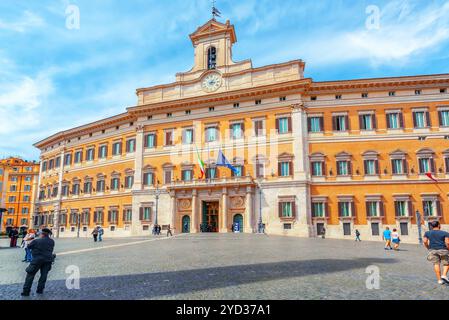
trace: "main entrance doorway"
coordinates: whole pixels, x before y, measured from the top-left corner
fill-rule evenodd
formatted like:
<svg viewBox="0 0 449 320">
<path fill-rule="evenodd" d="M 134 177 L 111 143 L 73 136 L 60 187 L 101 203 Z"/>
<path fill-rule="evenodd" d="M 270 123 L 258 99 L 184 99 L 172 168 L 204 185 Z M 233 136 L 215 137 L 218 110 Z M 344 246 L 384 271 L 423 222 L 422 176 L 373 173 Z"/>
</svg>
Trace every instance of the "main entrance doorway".
<svg viewBox="0 0 449 320">
<path fill-rule="evenodd" d="M 201 226 L 201 232 L 218 232 L 219 230 L 219 202 L 203 202 L 202 215 L 203 216 Z"/>
<path fill-rule="evenodd" d="M 182 218 L 182 232 L 185 233 L 190 233 L 190 217 L 187 215 Z"/>
</svg>

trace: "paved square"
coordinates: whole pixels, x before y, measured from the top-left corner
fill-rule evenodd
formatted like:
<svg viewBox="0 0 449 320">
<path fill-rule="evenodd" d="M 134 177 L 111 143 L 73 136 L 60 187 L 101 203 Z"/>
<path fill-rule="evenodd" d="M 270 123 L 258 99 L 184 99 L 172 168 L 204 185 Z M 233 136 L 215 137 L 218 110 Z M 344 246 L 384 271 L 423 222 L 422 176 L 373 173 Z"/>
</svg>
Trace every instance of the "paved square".
<svg viewBox="0 0 449 320">
<path fill-rule="evenodd" d="M 50 272 L 46 293 L 42 298 L 33 294 L 30 299 L 421 299 L 449 299 L 449 286 L 441 286 L 437 284 L 430 264 L 426 260 L 426 249 L 413 245 L 403 245 L 400 252 L 384 251 L 382 243 L 368 242 L 357 243 L 343 240 L 303 239 L 274 236 L 242 234 L 198 234 L 176 236 L 172 238 L 143 238 L 107 239 L 102 243 L 94 243 L 89 239 L 56 239 L 57 261 Z M 24 277 L 26 264 L 21 262 L 24 254 L 23 249 L 0 249 L 0 299 L 19 299 Z M 81 277 L 79 290 L 67 290 L 66 285 L 66 268 L 72 265 L 79 266 Z M 380 269 L 380 290 L 370 290 L 366 289 L 366 267 L 375 265 Z"/>
</svg>

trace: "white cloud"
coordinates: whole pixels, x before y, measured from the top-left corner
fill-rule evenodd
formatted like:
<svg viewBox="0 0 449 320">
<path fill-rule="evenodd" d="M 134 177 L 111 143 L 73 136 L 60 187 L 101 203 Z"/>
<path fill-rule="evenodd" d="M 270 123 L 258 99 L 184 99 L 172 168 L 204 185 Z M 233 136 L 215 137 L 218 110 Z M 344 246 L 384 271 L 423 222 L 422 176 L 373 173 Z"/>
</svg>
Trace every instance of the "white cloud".
<svg viewBox="0 0 449 320">
<path fill-rule="evenodd" d="M 17 21 L 9 22 L 0 20 L 0 29 L 8 30 L 22 33 L 32 28 L 40 27 L 44 25 L 44 21 L 41 17 L 34 13 L 29 11 L 24 11 L 21 17 Z"/>
</svg>

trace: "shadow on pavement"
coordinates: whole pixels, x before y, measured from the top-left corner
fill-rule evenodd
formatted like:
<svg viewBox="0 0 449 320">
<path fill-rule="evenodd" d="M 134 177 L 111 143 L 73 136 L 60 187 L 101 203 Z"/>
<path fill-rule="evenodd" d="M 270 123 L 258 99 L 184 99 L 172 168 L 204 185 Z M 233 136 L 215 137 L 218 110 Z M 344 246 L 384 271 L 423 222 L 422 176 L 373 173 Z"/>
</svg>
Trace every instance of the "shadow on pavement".
<svg viewBox="0 0 449 320">
<path fill-rule="evenodd" d="M 80 282 L 81 290 L 67 290 L 65 284 L 65 280 L 48 281 L 46 293 L 42 298 L 53 300 L 82 300 L 86 299 L 103 300 L 126 299 L 130 300 L 143 299 L 156 299 L 160 296 L 182 294 L 209 289 L 214 289 L 273 280 L 285 279 L 325 273 L 331 273 L 345 271 L 353 269 L 362 269 L 374 264 L 388 264 L 395 263 L 396 259 L 371 259 L 366 258 L 353 260 L 333 259 L 324 259 L 301 261 L 294 261 L 218 267 L 189 270 L 100 277 L 82 278 Z M 0 295 L 7 299 L 15 299 L 13 292 L 17 292 L 17 299 L 20 299 L 21 284 L 0 286 Z M 36 284 L 38 276 L 36 276 L 34 289 Z"/>
</svg>

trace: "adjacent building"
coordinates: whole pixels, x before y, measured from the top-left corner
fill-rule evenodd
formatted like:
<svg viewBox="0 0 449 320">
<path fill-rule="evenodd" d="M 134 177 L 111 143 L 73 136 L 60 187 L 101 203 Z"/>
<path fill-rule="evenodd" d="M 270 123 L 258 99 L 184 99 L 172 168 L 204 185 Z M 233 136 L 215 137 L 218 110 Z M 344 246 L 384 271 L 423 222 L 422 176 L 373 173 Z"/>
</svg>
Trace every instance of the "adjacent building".
<svg viewBox="0 0 449 320">
<path fill-rule="evenodd" d="M 190 35 L 194 50 L 194 64 L 190 71 L 177 74 L 175 83 L 137 89 L 137 104 L 119 115 L 58 133 L 34 144 L 42 151 L 34 225 L 48 225 L 60 236 L 87 236 L 95 226 L 102 225 L 109 236 L 149 235 L 154 224 L 171 225 L 177 233 L 207 231 L 218 232 L 257 232 L 262 224 L 267 233 L 308 237 L 318 235 L 325 229 L 328 237 L 337 238 L 351 237 L 357 228 L 366 239 L 379 240 L 381 231 L 385 226 L 400 229 L 404 241 L 417 240 L 416 210 L 423 216 L 422 222 L 438 219 L 446 225 L 449 219 L 449 74 L 324 82 L 315 82 L 304 75 L 305 63 L 300 60 L 253 68 L 251 60 L 233 62 L 231 50 L 237 39 L 233 25 L 212 19 Z M 217 160 L 220 150 L 235 170 L 221 166 Z"/>
<path fill-rule="evenodd" d="M 0 160 L 0 207 L 8 210 L 2 214 L 0 225 L 0 231 L 6 231 L 10 228 L 15 227 L 28 227 L 30 224 L 30 220 L 33 215 L 36 191 L 38 183 L 39 163 L 26 161 L 19 158 L 11 157 L 6 159 Z"/>
</svg>

